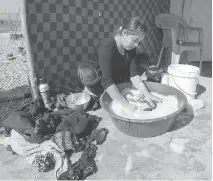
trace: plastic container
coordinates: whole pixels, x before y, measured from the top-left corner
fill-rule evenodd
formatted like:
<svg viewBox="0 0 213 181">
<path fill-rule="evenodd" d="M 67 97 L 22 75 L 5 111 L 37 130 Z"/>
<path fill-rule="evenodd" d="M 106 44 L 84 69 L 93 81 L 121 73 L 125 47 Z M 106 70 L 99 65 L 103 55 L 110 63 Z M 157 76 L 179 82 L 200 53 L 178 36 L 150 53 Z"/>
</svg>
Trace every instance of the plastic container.
<svg viewBox="0 0 213 181">
<path fill-rule="evenodd" d="M 150 82 L 144 82 L 149 90 L 152 92 L 156 92 L 163 95 L 173 95 L 177 96 L 178 102 L 178 110 L 171 114 L 166 116 L 153 119 L 141 119 L 140 121 L 136 121 L 126 118 L 121 117 L 112 112 L 109 106 L 112 100 L 112 99 L 105 90 L 101 96 L 100 99 L 100 103 L 103 109 L 104 110 L 108 113 L 113 123 L 117 129 L 126 134 L 130 136 L 137 137 L 142 137 L 144 138 L 156 136 L 160 135 L 166 132 L 172 127 L 176 120 L 175 118 L 185 107 L 187 100 L 186 96 L 180 91 L 177 89 L 167 85 L 158 83 Z M 117 86 L 120 91 L 124 90 L 126 88 L 132 88 L 132 83 L 121 83 L 123 84 L 118 84 Z"/>
<path fill-rule="evenodd" d="M 198 67 L 189 65 L 181 64 L 170 64 L 168 68 L 169 79 L 168 82 L 169 85 L 176 88 L 182 92 L 186 95 L 188 101 L 194 99 L 196 94 L 197 94 L 197 85 L 199 81 L 198 78 L 200 73 L 200 69 Z"/>
<path fill-rule="evenodd" d="M 51 105 L 50 95 L 49 90 L 49 85 L 45 82 L 44 78 L 40 78 L 39 81 L 39 90 L 41 95 L 46 108 L 49 109 L 50 109 Z"/>
</svg>

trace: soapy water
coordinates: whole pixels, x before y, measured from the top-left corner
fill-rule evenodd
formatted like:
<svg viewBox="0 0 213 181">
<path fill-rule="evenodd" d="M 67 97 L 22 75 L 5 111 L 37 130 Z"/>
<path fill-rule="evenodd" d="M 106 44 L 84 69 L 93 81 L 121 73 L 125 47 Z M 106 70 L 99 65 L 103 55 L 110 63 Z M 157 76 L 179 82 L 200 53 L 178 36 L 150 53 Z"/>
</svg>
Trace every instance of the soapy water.
<svg viewBox="0 0 213 181">
<path fill-rule="evenodd" d="M 173 139 L 170 144 L 170 148 L 173 149 L 171 150 L 179 154 L 182 154 L 184 151 L 186 146 L 185 145 L 190 141 L 188 139 L 180 138 L 175 138 L 177 139 Z"/>
<path fill-rule="evenodd" d="M 134 121 L 140 121 L 140 119 L 146 120 L 149 119 L 153 119 L 167 116 L 177 111 L 178 109 L 178 101 L 177 96 L 173 95 L 170 95 L 166 96 L 155 92 L 151 92 L 152 95 L 161 99 L 162 101 L 161 103 L 157 103 L 157 107 L 151 111 L 146 111 L 145 112 L 146 108 L 150 108 L 148 104 L 146 102 L 142 101 L 140 101 L 141 95 L 140 96 L 141 93 L 137 90 L 130 90 L 127 94 L 128 90 L 125 90 L 121 92 L 124 96 L 128 100 L 130 104 L 133 104 L 137 106 L 137 110 L 134 112 L 132 116 L 128 115 L 123 111 L 122 107 L 118 102 L 114 100 L 110 103 L 109 108 L 112 112 L 118 116 L 125 118 L 132 119 L 134 119 Z"/>
</svg>

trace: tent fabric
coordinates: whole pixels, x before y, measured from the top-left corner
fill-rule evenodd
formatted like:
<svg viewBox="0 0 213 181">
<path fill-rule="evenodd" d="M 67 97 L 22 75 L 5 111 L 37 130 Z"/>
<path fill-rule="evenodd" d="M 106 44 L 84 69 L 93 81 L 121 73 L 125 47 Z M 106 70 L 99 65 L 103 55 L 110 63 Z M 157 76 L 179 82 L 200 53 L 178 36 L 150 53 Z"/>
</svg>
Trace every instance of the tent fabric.
<svg viewBox="0 0 213 181">
<path fill-rule="evenodd" d="M 24 0 L 23 6 L 25 10 L 22 15 L 25 20 L 23 24 L 28 41 L 27 46 L 28 61 L 31 68 L 31 74 L 38 78 L 43 76 L 52 88 L 66 86 L 74 87 L 78 84 L 77 71 L 77 65 L 82 61 L 88 61 L 93 51 L 94 46 L 98 43 L 99 40 L 111 36 L 115 26 L 117 26 L 131 17 L 140 16 L 146 24 L 148 31 L 148 33 L 144 44 L 138 48 L 138 51 L 149 53 L 151 60 L 156 60 L 161 47 L 162 33 L 160 29 L 155 26 L 154 18 L 158 14 L 164 12 L 169 12 L 170 6 L 170 0 L 102 0 L 76 0 Z M 38 85 L 32 86 L 35 90 Z M 31 84 L 33 79 L 31 78 Z"/>
</svg>

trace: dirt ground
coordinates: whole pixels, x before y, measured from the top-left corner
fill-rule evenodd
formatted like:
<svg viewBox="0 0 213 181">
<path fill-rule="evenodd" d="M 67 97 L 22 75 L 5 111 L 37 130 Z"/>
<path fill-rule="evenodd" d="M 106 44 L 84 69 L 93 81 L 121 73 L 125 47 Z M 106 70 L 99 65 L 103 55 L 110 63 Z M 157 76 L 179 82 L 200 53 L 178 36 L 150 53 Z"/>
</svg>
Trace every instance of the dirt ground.
<svg viewBox="0 0 213 181">
<path fill-rule="evenodd" d="M 102 145 L 98 146 L 96 161 L 98 168 L 98 172 L 86 178 L 90 180 L 115 180 L 119 179 L 124 180 L 212 180 L 212 96 L 212 79 L 209 67 L 205 67 L 207 68 L 199 79 L 200 88 L 199 91 L 200 96 L 199 99 L 203 100 L 205 104 L 205 108 L 198 111 L 193 117 L 189 114 L 181 114 L 176 120 L 176 122 L 173 128 L 165 134 L 150 138 L 136 138 L 128 136 L 119 131 L 113 124 L 108 114 L 103 109 L 93 112 L 88 112 L 103 118 L 98 128 L 106 127 L 109 131 L 107 139 Z M 22 156 L 13 155 L 0 144 L 0 180 L 55 180 L 54 170 L 46 173 L 40 173 L 31 167 Z M 79 155 L 74 155 L 72 159 L 76 159 Z M 3 41 L 0 46 L 3 46 Z"/>
<path fill-rule="evenodd" d="M 117 130 L 106 112 L 102 109 L 91 113 L 99 116 L 103 118 L 98 128 L 105 127 L 109 129 L 109 133 L 106 141 L 101 145 L 98 148 L 96 159 L 96 163 L 98 167 L 98 172 L 86 179 L 93 180 L 114 180 L 118 179 L 127 180 L 212 180 L 212 165 L 211 161 L 212 155 L 212 125 L 212 113 L 211 115 L 212 106 L 211 99 L 212 86 L 211 78 L 204 77 L 200 77 L 200 84 L 206 89 L 199 98 L 205 102 L 205 108 L 199 111 L 195 114 L 192 120 L 188 114 L 181 115 L 177 120 L 173 128 L 168 132 L 160 136 L 149 138 L 135 138 L 126 135 Z M 17 155 L 13 155 L 2 146 L 0 146 L 0 168 L 1 172 L 0 176 L 0 180 L 15 180 L 19 179 L 28 180 L 55 180 L 54 170 L 46 173 L 40 173 L 27 164 L 25 158 Z M 74 159 L 79 155 L 72 157 Z"/>
</svg>

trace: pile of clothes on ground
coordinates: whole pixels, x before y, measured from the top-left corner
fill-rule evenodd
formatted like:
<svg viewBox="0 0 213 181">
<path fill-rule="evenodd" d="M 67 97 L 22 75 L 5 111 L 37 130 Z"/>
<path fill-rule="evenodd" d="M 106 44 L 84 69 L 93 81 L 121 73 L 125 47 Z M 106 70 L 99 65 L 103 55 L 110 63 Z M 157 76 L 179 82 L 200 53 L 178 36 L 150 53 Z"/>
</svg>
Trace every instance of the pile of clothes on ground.
<svg viewBox="0 0 213 181">
<path fill-rule="evenodd" d="M 108 132 L 109 131 L 105 128 L 96 129 L 101 119 L 84 111 L 78 111 L 70 109 L 65 109 L 53 112 L 46 109 L 40 97 L 37 100 L 31 101 L 29 105 L 19 111 L 14 112 L 9 115 L 7 119 L 3 120 L 1 124 L 1 130 L 0 143 L 6 146 L 8 150 L 12 151 L 13 153 L 25 156 L 27 161 L 40 172 L 46 172 L 55 169 L 56 178 L 59 180 L 80 180 L 84 179 L 90 175 L 96 173 L 98 169 L 95 162 L 95 158 L 98 145 L 102 144 L 106 139 Z M 80 159 L 74 163 L 71 162 L 72 153 L 82 152 Z"/>
</svg>

